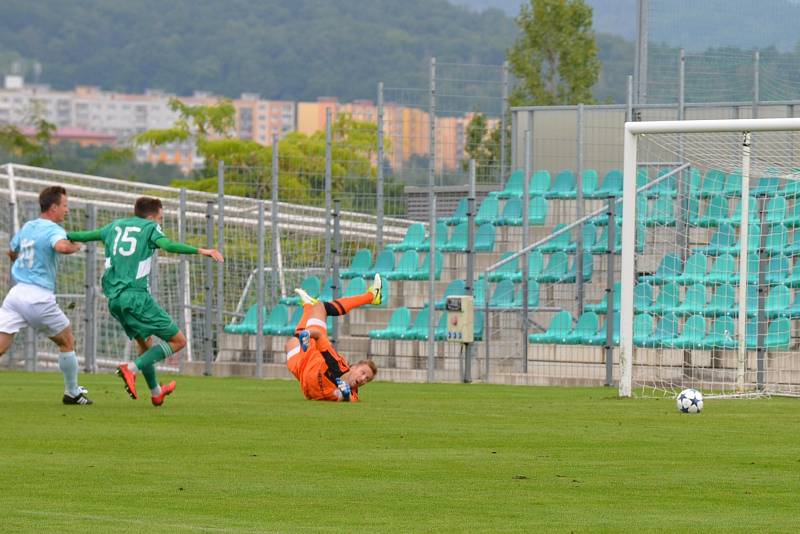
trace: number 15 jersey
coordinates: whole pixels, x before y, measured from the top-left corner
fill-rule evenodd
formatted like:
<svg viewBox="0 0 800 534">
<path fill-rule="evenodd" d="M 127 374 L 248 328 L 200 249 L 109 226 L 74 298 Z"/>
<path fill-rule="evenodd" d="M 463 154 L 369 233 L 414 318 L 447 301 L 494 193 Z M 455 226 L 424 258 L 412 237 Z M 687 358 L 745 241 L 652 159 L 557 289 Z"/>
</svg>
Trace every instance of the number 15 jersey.
<svg viewBox="0 0 800 534">
<path fill-rule="evenodd" d="M 100 229 L 101 239 L 104 244 L 106 257 L 105 270 L 102 280 L 103 292 L 110 299 L 116 298 L 124 291 L 130 289 L 149 291 L 149 281 L 153 252 L 157 248 L 156 241 L 164 236 L 159 224 L 155 221 L 138 217 L 132 217 L 114 221 Z"/>
</svg>

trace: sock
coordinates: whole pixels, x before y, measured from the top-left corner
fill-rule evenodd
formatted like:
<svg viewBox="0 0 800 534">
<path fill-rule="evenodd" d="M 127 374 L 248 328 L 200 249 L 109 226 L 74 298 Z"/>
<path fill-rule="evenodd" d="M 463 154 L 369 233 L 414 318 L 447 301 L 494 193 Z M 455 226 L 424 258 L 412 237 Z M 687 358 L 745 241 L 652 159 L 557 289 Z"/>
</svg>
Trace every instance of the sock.
<svg viewBox="0 0 800 534">
<path fill-rule="evenodd" d="M 78 373 L 78 364 L 76 354 L 73 350 L 72 352 L 60 353 L 59 356 L 59 367 L 64 376 L 65 393 L 73 397 L 77 396 L 80 392 L 77 379 Z"/>
<path fill-rule="evenodd" d="M 128 370 L 135 374 L 139 371 L 139 369 L 136 364 L 135 362 L 129 362 L 127 365 Z"/>
<path fill-rule="evenodd" d="M 360 295 L 349 297 L 343 297 L 335 300 L 329 303 L 327 301 L 324 305 L 329 316 L 338 316 L 346 314 L 353 309 L 357 307 L 369 304 L 373 301 L 374 295 L 370 292 Z"/>
<path fill-rule="evenodd" d="M 309 318 L 311 317 L 313 305 L 305 304 L 303 306 L 303 313 L 300 320 L 298 322 L 295 329 L 295 335 L 306 328 L 306 324 Z"/>
<path fill-rule="evenodd" d="M 140 369 L 144 369 L 147 365 L 151 366 L 156 363 L 163 360 L 173 353 L 170 345 L 163 341 L 159 341 L 137 358 L 134 363 Z"/>
<path fill-rule="evenodd" d="M 141 368 L 142 375 L 143 375 L 149 388 L 152 390 L 158 387 L 160 395 L 160 387 L 157 380 L 156 376 L 155 365 L 149 365 Z"/>
</svg>

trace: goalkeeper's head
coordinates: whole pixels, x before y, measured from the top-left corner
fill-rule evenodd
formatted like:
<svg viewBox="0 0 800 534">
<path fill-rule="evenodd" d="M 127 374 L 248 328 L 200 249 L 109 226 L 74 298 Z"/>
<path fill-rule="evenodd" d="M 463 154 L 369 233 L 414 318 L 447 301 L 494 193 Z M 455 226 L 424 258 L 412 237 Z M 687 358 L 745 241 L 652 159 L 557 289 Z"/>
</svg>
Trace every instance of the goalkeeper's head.
<svg viewBox="0 0 800 534">
<path fill-rule="evenodd" d="M 377 368 L 375 364 L 372 360 L 361 360 L 351 366 L 348 372 L 345 373 L 341 378 L 352 388 L 357 388 L 364 385 L 373 380 L 377 373 Z"/>
</svg>

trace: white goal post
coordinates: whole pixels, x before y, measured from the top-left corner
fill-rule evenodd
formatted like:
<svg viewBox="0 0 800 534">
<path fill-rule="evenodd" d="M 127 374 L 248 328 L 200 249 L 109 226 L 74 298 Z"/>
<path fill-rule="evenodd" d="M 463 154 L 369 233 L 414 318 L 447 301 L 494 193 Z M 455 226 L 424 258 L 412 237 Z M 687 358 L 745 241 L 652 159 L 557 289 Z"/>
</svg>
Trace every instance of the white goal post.
<svg viewBox="0 0 800 534">
<path fill-rule="evenodd" d="M 637 281 L 636 264 L 637 200 L 639 193 L 637 189 L 637 175 L 640 165 L 638 152 L 642 136 L 658 137 L 656 134 L 673 134 L 682 148 L 683 138 L 695 134 L 710 134 L 722 132 L 730 134 L 739 134 L 740 165 L 742 181 L 741 186 L 741 225 L 740 234 L 741 251 L 738 255 L 739 275 L 738 299 L 739 311 L 737 328 L 739 364 L 736 375 L 737 385 L 742 380 L 747 348 L 745 329 L 747 313 L 748 224 L 751 207 L 748 202 L 750 198 L 750 141 L 752 132 L 800 132 L 800 118 L 771 118 L 767 119 L 740 119 L 626 122 L 624 130 L 624 147 L 621 272 L 619 380 L 619 396 L 630 397 L 633 393 L 633 369 L 635 353 L 634 336 L 634 288 Z M 791 148 L 792 162 L 800 158 L 796 148 Z M 713 144 L 709 143 L 709 152 L 713 152 Z"/>
</svg>

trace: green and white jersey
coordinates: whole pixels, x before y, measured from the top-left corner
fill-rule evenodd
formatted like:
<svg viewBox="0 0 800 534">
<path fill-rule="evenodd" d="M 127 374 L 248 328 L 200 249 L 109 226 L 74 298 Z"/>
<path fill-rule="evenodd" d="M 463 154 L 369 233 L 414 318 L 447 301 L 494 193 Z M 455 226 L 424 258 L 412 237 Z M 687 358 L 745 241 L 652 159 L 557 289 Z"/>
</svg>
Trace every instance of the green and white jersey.
<svg viewBox="0 0 800 534">
<path fill-rule="evenodd" d="M 103 293 L 110 299 L 115 298 L 126 289 L 136 289 L 149 291 L 149 279 L 153 253 L 156 248 L 156 240 L 165 237 L 159 225 L 155 221 L 134 216 L 130 218 L 116 220 L 100 229 L 101 240 L 104 244 L 106 257 L 105 272 L 102 278 Z"/>
</svg>

